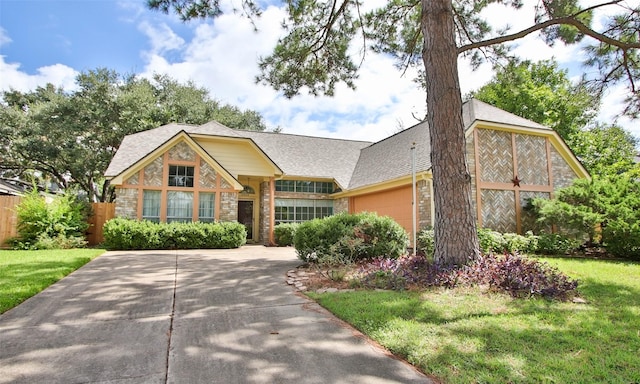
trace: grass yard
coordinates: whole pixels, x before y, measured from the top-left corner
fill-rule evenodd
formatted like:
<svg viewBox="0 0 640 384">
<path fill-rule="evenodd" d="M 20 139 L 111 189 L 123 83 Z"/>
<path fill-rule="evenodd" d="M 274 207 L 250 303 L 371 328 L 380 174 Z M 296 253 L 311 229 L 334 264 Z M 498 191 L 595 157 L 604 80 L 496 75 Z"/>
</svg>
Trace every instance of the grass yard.
<svg viewBox="0 0 640 384">
<path fill-rule="evenodd" d="M 423 371 L 447 383 L 540 383 L 583 383 L 587 382 L 640 383 L 640 263 L 577 259 L 543 259 L 579 281 L 578 290 L 587 303 L 553 302 L 542 299 L 514 299 L 507 295 L 483 292 L 476 288 L 442 289 L 420 292 L 367 291 L 309 294 L 323 306 L 396 354 L 403 357 Z"/>
<path fill-rule="evenodd" d="M 21 303 L 85 264 L 106 251 L 103 249 L 74 249 L 70 250 L 50 250 L 28 251 L 0 250 L 0 313 L 3 313 Z"/>
</svg>

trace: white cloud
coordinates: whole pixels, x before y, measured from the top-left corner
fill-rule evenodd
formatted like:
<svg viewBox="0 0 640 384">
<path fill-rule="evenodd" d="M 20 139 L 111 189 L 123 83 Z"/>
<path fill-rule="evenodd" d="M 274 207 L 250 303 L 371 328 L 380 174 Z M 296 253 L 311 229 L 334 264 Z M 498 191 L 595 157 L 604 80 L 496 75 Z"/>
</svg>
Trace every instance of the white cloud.
<svg viewBox="0 0 640 384">
<path fill-rule="evenodd" d="M 75 89 L 75 79 L 78 74 L 78 72 L 72 68 L 62 64 L 56 64 L 42 67 L 37 69 L 37 74 L 28 74 L 20 70 L 20 64 L 16 63 L 6 63 L 4 56 L 0 56 L 0 72 L 3 76 L 0 76 L 0 90 L 5 91 L 13 89 L 25 92 L 33 90 L 39 86 L 43 86 L 49 83 L 62 87 L 66 90 L 71 90 Z"/>
<path fill-rule="evenodd" d="M 8 35 L 5 29 L 0 26 L 0 47 L 6 44 L 9 44 L 12 40 Z"/>
<path fill-rule="evenodd" d="M 412 80 L 414 74 L 410 73 L 403 78 L 389 57 L 370 54 L 356 82 L 357 90 L 351 90 L 344 86 L 338 86 L 335 97 L 315 97 L 303 94 L 289 100 L 265 85 L 255 84 L 254 80 L 259 71 L 257 64 L 259 57 L 269 55 L 281 32 L 281 22 L 285 16 L 283 10 L 270 6 L 257 21 L 258 33 L 255 32 L 251 23 L 240 15 L 226 14 L 218 18 L 212 23 L 201 23 L 196 27 L 194 38 L 186 43 L 181 58 L 170 63 L 161 53 L 148 56 L 143 75 L 148 76 L 154 73 L 167 73 L 172 77 L 183 81 L 191 80 L 210 90 L 211 96 L 230 104 L 259 111 L 273 128 L 278 126 L 288 133 L 369 140 L 381 139 L 395 132 L 400 119 L 406 127 L 415 123 L 412 113 L 419 116 L 424 114 L 424 93 Z M 160 34 L 154 37 L 160 40 L 165 38 Z M 164 31 L 168 38 L 173 31 Z"/>
<path fill-rule="evenodd" d="M 169 26 L 163 23 L 156 25 L 151 24 L 147 21 L 142 21 L 139 26 L 139 29 L 148 37 L 151 44 L 151 54 L 160 54 L 175 50 L 182 48 L 185 43 L 184 39 L 173 32 Z"/>
</svg>

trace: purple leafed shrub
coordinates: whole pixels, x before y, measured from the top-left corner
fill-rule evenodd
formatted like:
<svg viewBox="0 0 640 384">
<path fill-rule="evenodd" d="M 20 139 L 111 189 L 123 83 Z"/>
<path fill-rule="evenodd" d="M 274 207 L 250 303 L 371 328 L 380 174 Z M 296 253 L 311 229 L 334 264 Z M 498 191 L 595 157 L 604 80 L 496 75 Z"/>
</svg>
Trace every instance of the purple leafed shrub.
<svg viewBox="0 0 640 384">
<path fill-rule="evenodd" d="M 494 290 L 505 292 L 515 297 L 529 297 L 533 296 L 565 300 L 575 295 L 578 282 L 570 278 L 546 263 L 515 254 L 494 255 L 490 254 L 482 256 L 469 266 L 453 269 L 444 269 L 429 261 L 424 256 L 406 256 L 396 259 L 377 258 L 362 265 L 358 271 L 359 283 L 366 287 L 396 289 L 405 289 L 412 286 L 421 287 L 441 286 L 446 287 L 482 285 L 487 286 Z"/>
</svg>

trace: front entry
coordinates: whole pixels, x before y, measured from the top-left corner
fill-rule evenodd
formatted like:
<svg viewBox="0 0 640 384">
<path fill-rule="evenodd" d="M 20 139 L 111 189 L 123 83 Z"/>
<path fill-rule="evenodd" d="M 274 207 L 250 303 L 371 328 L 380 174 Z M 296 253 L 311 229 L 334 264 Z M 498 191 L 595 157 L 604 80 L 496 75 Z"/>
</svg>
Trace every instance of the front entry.
<svg viewBox="0 0 640 384">
<path fill-rule="evenodd" d="M 247 233 L 247 241 L 253 241 L 253 227 L 254 223 L 253 218 L 253 211 L 254 201 L 238 201 L 238 221 L 246 227 Z"/>
</svg>

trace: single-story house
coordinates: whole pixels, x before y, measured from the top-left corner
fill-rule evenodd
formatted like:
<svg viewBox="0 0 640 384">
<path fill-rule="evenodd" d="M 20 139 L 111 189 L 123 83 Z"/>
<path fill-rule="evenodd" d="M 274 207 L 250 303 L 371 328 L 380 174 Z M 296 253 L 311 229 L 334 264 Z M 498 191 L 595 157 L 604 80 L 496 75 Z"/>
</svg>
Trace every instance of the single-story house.
<svg viewBox="0 0 640 384">
<path fill-rule="evenodd" d="M 427 122 L 422 122 L 376 143 L 279 133 L 233 130 L 214 121 L 199 126 L 171 124 L 127 136 L 123 140 L 105 175 L 116 189 L 116 216 L 165 222 L 178 221 L 239 221 L 247 227 L 249 241 L 266 244 L 273 243 L 273 229 L 278 223 L 300 222 L 341 212 L 373 212 L 391 216 L 411 233 L 414 207 L 418 229 L 434 225 L 433 180 L 431 171 L 429 129 Z M 479 226 L 505 232 L 524 232 L 536 224 L 528 217 L 525 209 L 528 199 L 539 196 L 551 198 L 555 190 L 570 185 L 573 179 L 590 177 L 588 173 L 557 133 L 549 128 L 476 100 L 471 100 L 462 105 L 467 143 L 467 161 L 472 177 L 473 198 Z M 412 204 L 412 149 L 415 145 L 416 204 Z"/>
</svg>

